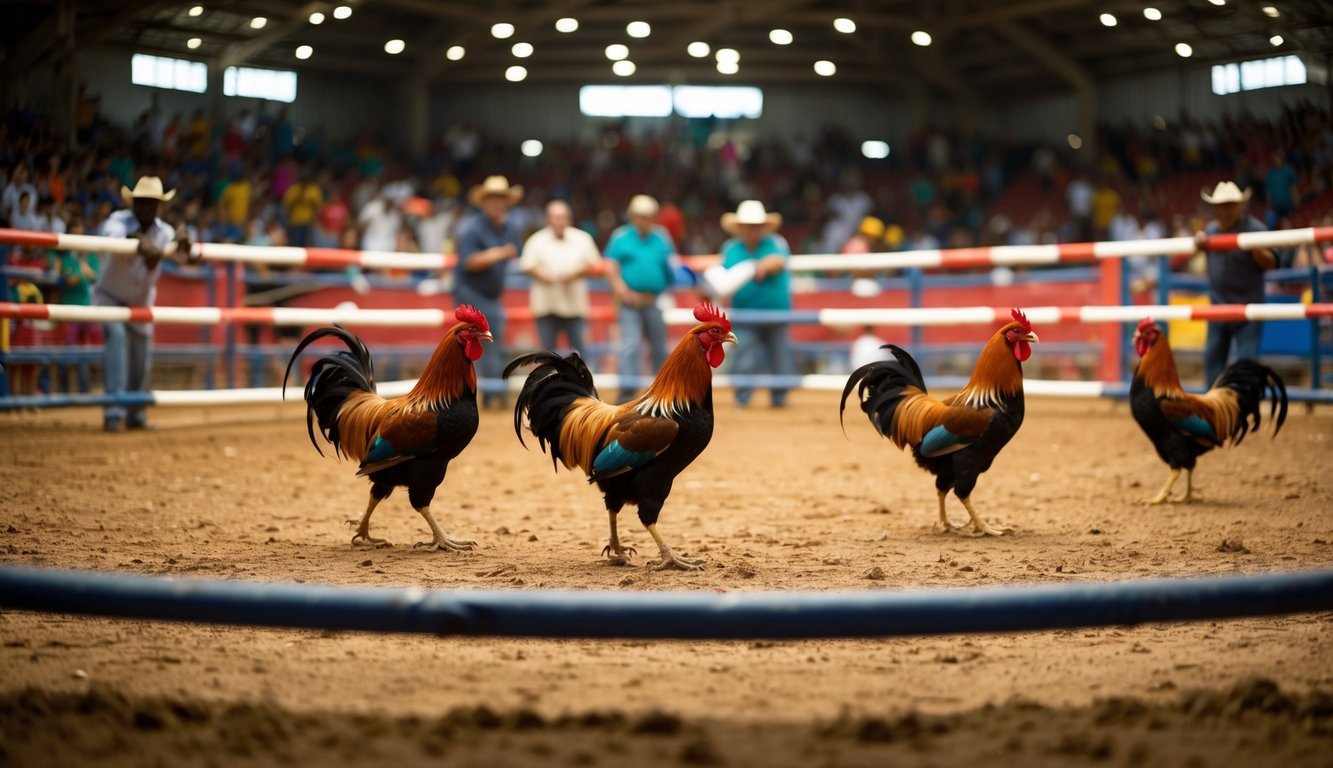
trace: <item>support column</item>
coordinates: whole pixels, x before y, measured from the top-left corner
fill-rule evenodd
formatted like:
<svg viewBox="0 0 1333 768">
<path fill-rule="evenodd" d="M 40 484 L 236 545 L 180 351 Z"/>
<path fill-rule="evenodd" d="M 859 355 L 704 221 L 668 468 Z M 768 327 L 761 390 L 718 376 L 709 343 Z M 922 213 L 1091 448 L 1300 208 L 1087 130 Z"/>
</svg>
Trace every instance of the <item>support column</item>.
<svg viewBox="0 0 1333 768">
<path fill-rule="evenodd" d="M 418 158 L 426 156 L 429 146 L 429 88 L 428 81 L 421 79 L 413 79 L 406 87 L 407 119 L 404 126 L 405 134 L 402 138 L 410 156 Z"/>
</svg>

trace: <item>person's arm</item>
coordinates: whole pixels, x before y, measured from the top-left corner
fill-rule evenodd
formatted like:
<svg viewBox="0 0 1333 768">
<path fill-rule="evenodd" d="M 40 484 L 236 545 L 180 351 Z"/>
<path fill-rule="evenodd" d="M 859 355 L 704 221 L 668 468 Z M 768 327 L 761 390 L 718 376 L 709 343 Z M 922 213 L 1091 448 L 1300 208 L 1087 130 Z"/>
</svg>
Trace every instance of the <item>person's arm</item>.
<svg viewBox="0 0 1333 768">
<path fill-rule="evenodd" d="M 484 249 L 474 226 L 470 226 L 459 236 L 458 253 L 466 272 L 473 273 L 484 272 L 496 264 L 517 257 L 517 250 L 509 243 Z"/>
</svg>

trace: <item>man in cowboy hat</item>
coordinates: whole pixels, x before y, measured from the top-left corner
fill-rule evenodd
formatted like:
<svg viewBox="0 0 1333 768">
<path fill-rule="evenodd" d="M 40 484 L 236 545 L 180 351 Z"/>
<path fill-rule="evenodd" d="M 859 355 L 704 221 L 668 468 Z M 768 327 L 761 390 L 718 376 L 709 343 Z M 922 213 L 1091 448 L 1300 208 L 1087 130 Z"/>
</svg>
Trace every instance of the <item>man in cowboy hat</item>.
<svg viewBox="0 0 1333 768">
<path fill-rule="evenodd" d="M 777 230 L 781 222 L 780 214 L 767 212 L 759 200 L 747 200 L 740 203 L 736 212 L 723 214 L 720 225 L 732 238 L 722 245 L 723 267 L 729 269 L 748 261 L 754 261 L 754 277 L 736 292 L 731 303 L 733 309 L 790 312 L 792 308 L 790 276 L 787 266 L 791 248 Z M 777 376 L 793 376 L 795 371 L 788 340 L 788 325 L 784 323 L 753 325 L 735 322 L 737 335 L 745 339 L 745 344 L 737 349 L 734 373 L 744 376 L 760 374 L 762 368 Z M 747 407 L 753 392 L 751 387 L 736 387 L 735 394 L 737 406 Z M 773 387 L 771 391 L 771 405 L 779 408 L 785 405 L 787 387 Z M 768 355 L 768 366 L 761 366 L 761 349 Z"/>
<path fill-rule="evenodd" d="M 674 283 L 673 260 L 676 254 L 670 234 L 657 223 L 659 203 L 650 195 L 640 194 L 632 197 L 627 207 L 629 223 L 616 229 L 609 238 L 605 251 L 608 269 L 608 280 L 618 300 L 619 344 L 617 372 L 622 381 L 620 388 L 620 402 L 631 399 L 635 389 L 627 380 L 639 377 L 643 349 L 640 342 L 646 342 L 651 366 L 650 376 L 660 369 L 667 357 L 666 328 L 657 300 Z"/>
<path fill-rule="evenodd" d="M 468 201 L 481 212 L 463 221 L 456 235 L 456 247 L 458 258 L 455 275 L 454 302 L 473 305 L 486 316 L 495 339 L 495 353 L 484 356 L 479 363 L 482 377 L 498 381 L 508 356 L 503 346 L 506 315 L 501 302 L 509 262 L 519 255 L 522 242 L 522 233 L 508 211 L 523 198 L 523 186 L 510 184 L 505 176 L 493 175 L 469 190 Z M 483 407 L 504 407 L 505 398 L 501 393 L 483 392 Z"/>
<path fill-rule="evenodd" d="M 1269 247 L 1251 250 L 1216 250 L 1206 254 L 1211 301 L 1216 304 L 1236 304 L 1261 303 L 1265 301 L 1264 272 L 1277 264 L 1277 255 Z M 1204 384 L 1209 387 L 1226 368 L 1233 341 L 1239 358 L 1255 360 L 1259 357 L 1262 323 L 1256 321 L 1228 322 L 1213 321 L 1208 324 L 1204 361 Z M 1202 199 L 1213 206 L 1215 219 L 1195 235 L 1196 247 L 1203 251 L 1210 235 L 1266 231 L 1263 224 L 1247 213 L 1246 207 L 1251 195 L 1251 189 L 1242 190 L 1233 181 L 1221 181 L 1211 193 L 1205 188 L 1201 193 Z"/>
<path fill-rule="evenodd" d="M 174 191 L 165 191 L 161 178 L 146 175 L 138 180 L 133 190 L 122 186 L 121 193 L 127 209 L 115 212 L 104 222 L 101 234 L 106 237 L 135 239 L 139 242 L 134 254 L 103 254 L 99 273 L 92 292 L 92 304 L 96 306 L 153 306 L 163 258 L 169 256 L 169 247 L 175 244 L 175 256 L 190 263 L 197 261 L 184 230 L 176 231 L 159 217 L 163 204 L 174 197 Z M 147 392 L 151 373 L 152 327 L 150 323 L 115 323 L 104 324 L 104 389 L 108 396 Z M 147 429 L 145 405 L 113 405 L 104 406 L 104 430 Z"/>
</svg>

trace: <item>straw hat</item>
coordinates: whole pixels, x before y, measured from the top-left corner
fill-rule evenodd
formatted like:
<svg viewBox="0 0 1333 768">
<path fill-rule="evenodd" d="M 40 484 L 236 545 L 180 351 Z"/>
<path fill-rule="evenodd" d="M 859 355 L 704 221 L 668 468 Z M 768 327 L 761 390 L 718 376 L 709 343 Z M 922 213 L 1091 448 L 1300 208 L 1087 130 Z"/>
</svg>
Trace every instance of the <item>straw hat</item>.
<svg viewBox="0 0 1333 768">
<path fill-rule="evenodd" d="M 721 228 L 730 235 L 738 235 L 740 231 L 740 226 L 749 224 L 765 226 L 766 230 L 770 232 L 774 231 L 780 226 L 782 219 L 780 214 L 767 212 L 761 202 L 757 200 L 746 200 L 739 203 L 736 213 L 725 213 L 721 218 Z"/>
<path fill-rule="evenodd" d="M 134 199 L 151 199 L 166 203 L 175 197 L 175 191 L 165 192 L 161 178 L 154 176 L 144 176 L 137 181 L 133 191 L 123 185 L 121 191 L 122 199 L 126 206 L 132 206 Z"/>
<path fill-rule="evenodd" d="M 482 201 L 488 197 L 506 197 L 510 206 L 517 204 L 523 198 L 524 188 L 520 185 L 511 186 L 507 178 L 501 175 L 493 175 L 486 178 L 482 184 L 474 186 L 469 190 L 468 197 L 470 203 L 475 206 L 480 206 Z"/>
<path fill-rule="evenodd" d="M 861 235 L 877 240 L 881 239 L 885 233 L 885 223 L 880 219 L 873 216 L 866 216 L 860 223 L 858 231 Z"/>
<path fill-rule="evenodd" d="M 638 194 L 631 198 L 627 207 L 627 216 L 634 216 L 655 217 L 659 212 L 660 208 L 657 200 L 651 196 L 644 194 Z"/>
<path fill-rule="evenodd" d="M 1243 192 L 1233 181 L 1222 181 L 1217 184 L 1211 195 L 1205 187 L 1201 192 L 1201 196 L 1204 201 L 1211 204 L 1239 203 L 1249 201 L 1253 190 L 1246 188 Z"/>
</svg>

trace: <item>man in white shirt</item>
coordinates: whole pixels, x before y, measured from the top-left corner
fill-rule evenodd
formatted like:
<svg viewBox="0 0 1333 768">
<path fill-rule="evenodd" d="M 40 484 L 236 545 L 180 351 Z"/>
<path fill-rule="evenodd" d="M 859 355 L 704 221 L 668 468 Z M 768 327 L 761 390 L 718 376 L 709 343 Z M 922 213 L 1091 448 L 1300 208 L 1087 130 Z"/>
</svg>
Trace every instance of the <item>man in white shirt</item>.
<svg viewBox="0 0 1333 768">
<path fill-rule="evenodd" d="M 14 166 L 10 180 L 0 195 L 0 216 L 12 227 L 22 229 L 29 228 L 21 225 L 29 220 L 25 217 L 30 217 L 35 214 L 38 197 L 38 190 L 30 181 L 27 166 L 22 163 L 18 163 Z M 27 194 L 26 200 L 22 197 Z"/>
<path fill-rule="evenodd" d="M 394 191 L 386 186 L 377 197 L 365 205 L 360 212 L 358 219 L 362 233 L 361 246 L 363 250 L 396 252 L 398 239 L 402 224 L 402 218 L 398 207 L 388 193 Z"/>
<path fill-rule="evenodd" d="M 545 209 L 547 226 L 537 231 L 525 242 L 519 263 L 519 268 L 533 280 L 530 290 L 530 307 L 535 317 L 541 346 L 548 351 L 556 348 L 558 334 L 563 332 L 570 348 L 584 352 L 583 328 L 591 307 L 584 275 L 600 264 L 601 257 L 594 241 L 586 232 L 571 226 L 571 212 L 567 202 L 556 200 L 549 203 Z"/>
<path fill-rule="evenodd" d="M 163 258 L 169 246 L 176 242 L 175 257 L 194 262 L 188 238 L 158 217 L 162 204 L 174 197 L 174 192 L 165 192 L 160 178 L 148 176 L 139 179 L 133 191 L 122 186 L 122 197 L 129 208 L 113 213 L 103 225 L 102 235 L 115 238 L 134 238 L 140 242 L 134 254 L 102 254 L 100 271 L 92 293 L 92 305 L 97 306 L 153 306 Z M 152 323 L 105 323 L 104 368 L 104 392 L 110 396 L 147 392 L 151 368 Z M 147 429 L 145 405 L 112 404 L 104 407 L 104 430 L 119 431 L 123 425 L 129 429 Z"/>
</svg>

